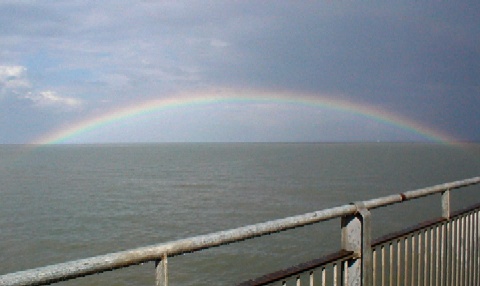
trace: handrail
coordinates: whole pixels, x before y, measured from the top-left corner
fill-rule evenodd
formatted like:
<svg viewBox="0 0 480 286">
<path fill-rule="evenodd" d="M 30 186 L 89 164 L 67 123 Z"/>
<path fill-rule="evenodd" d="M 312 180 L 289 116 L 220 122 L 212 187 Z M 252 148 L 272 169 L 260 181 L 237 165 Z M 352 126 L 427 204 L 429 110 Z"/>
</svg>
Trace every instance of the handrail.
<svg viewBox="0 0 480 286">
<path fill-rule="evenodd" d="M 87 258 L 48 266 L 6 274 L 0 276 L 0 285 L 4 286 L 37 285 L 43 285 L 75 278 L 152 261 L 158 261 L 164 258 L 201 250 L 265 235 L 316 223 L 357 213 L 357 205 L 364 205 L 366 209 L 373 209 L 446 191 L 480 183 L 480 176 L 468 179 L 462 180 L 410 191 L 403 193 L 368 200 L 355 204 L 350 204 L 317 211 L 304 214 L 217 232 L 134 249 Z"/>
</svg>

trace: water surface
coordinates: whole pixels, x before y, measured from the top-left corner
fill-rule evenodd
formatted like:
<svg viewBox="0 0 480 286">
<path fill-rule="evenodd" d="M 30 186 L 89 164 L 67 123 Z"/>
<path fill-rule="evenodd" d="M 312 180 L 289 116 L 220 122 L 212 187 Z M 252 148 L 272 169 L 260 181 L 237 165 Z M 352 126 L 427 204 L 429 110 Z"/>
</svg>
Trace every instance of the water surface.
<svg viewBox="0 0 480 286">
<path fill-rule="evenodd" d="M 480 144 L 467 144 L 454 146 L 412 143 L 298 144 L 187 144 L 80 145 L 60 145 L 30 148 L 18 145 L 0 145 L 0 252 L 2 259 L 0 274 L 153 244 L 298 214 L 390 194 L 480 175 Z M 284 267 L 318 257 L 339 247 L 340 228 L 338 219 L 328 222 L 262 238 L 169 259 L 171 285 L 230 285 Z M 439 196 L 406 203 L 405 207 L 394 206 L 373 212 L 375 236 L 439 213 Z M 153 263 L 62 283 L 74 285 L 153 285 Z M 459 208 L 480 199 L 477 187 L 454 195 L 454 207 Z"/>
</svg>

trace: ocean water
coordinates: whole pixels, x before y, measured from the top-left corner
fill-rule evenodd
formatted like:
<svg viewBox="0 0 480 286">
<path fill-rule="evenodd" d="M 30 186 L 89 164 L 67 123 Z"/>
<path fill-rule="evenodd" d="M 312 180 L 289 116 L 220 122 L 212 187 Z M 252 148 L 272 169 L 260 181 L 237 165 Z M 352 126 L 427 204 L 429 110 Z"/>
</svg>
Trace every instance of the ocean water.
<svg viewBox="0 0 480 286">
<path fill-rule="evenodd" d="M 18 271 L 217 231 L 308 212 L 349 203 L 480 175 L 480 144 L 445 145 L 414 143 L 288 144 L 275 143 L 209 144 L 186 143 L 182 144 L 73 145 L 38 146 L 0 145 L 0 274 Z M 306 261 L 337 250 L 340 244 L 340 221 L 336 219 L 324 223 L 169 259 L 170 285 L 231 285 L 260 275 Z M 372 211 L 374 237 L 440 214 L 439 195 Z M 66 282 L 58 285 L 154 285 L 154 263 L 140 265 Z M 480 187 L 470 187 L 453 193 L 453 206 L 457 209 L 480 201 Z"/>
</svg>

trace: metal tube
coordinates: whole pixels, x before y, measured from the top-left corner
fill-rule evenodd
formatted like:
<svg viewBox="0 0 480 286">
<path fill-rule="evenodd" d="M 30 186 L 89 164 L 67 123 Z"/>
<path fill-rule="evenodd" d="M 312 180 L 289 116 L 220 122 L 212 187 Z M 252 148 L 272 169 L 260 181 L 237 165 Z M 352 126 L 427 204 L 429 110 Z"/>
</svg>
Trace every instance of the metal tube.
<svg viewBox="0 0 480 286">
<path fill-rule="evenodd" d="M 471 257 L 470 262 L 470 283 L 473 285 L 475 282 L 475 262 L 474 264 L 475 259 L 475 255 L 476 251 L 474 242 L 475 238 L 475 212 L 472 212 L 471 217 L 471 221 L 470 234 L 471 232 L 470 239 L 471 250 L 470 253 Z"/>
<path fill-rule="evenodd" d="M 417 273 L 418 277 L 417 278 L 418 284 L 420 284 L 422 272 L 422 265 L 421 261 L 422 255 L 422 238 L 421 231 L 419 231 L 418 234 L 418 254 L 417 252 L 418 258 L 418 266 Z"/>
<path fill-rule="evenodd" d="M 480 177 L 477 177 L 469 179 L 442 184 L 426 188 L 416 190 L 408 191 L 402 194 L 404 195 L 406 200 L 427 196 L 432 194 L 437 193 L 470 185 L 479 183 L 480 181 Z"/>
<path fill-rule="evenodd" d="M 464 270 L 465 272 L 465 260 L 466 262 L 465 255 L 465 249 L 466 251 L 465 245 L 466 247 L 465 241 L 466 237 L 465 236 L 465 216 L 462 216 L 461 220 L 461 224 L 460 241 L 461 242 L 460 249 L 461 249 L 460 256 L 461 259 L 460 264 L 460 285 L 464 285 L 465 275 Z"/>
<path fill-rule="evenodd" d="M 473 285 L 478 285 L 478 235 L 478 211 L 475 211 L 474 213 L 473 220 L 474 218 L 473 229 L 474 234 L 473 237 L 473 250 L 474 248 L 473 257 Z"/>
<path fill-rule="evenodd" d="M 475 262 L 474 264 L 475 258 L 475 254 L 476 252 L 474 240 L 475 240 L 475 212 L 472 212 L 471 217 L 471 225 L 470 230 L 471 234 L 470 239 L 471 249 L 470 256 L 471 254 L 470 267 L 470 284 L 474 285 L 475 281 Z"/>
<path fill-rule="evenodd" d="M 475 216 L 476 223 L 475 230 L 475 247 L 476 251 L 475 258 L 475 272 L 476 274 L 475 285 L 478 285 L 480 282 L 480 275 L 479 271 L 480 265 L 480 213 L 477 209 L 477 212 Z"/>
<path fill-rule="evenodd" d="M 404 240 L 404 254 L 405 258 L 404 275 L 404 286 L 407 286 L 408 280 L 409 267 L 408 248 L 408 237 L 405 237 Z"/>
<path fill-rule="evenodd" d="M 397 240 L 397 268 L 396 273 L 397 279 L 397 283 L 396 285 L 400 286 L 400 282 L 401 274 L 400 276 L 401 270 L 401 239 Z"/>
<path fill-rule="evenodd" d="M 469 215 L 469 251 L 468 255 L 469 263 L 468 273 L 469 277 L 468 282 L 469 285 L 473 285 L 473 275 L 474 277 L 473 271 L 474 273 L 473 264 L 474 251 L 473 242 L 473 237 L 474 233 L 473 226 L 474 221 L 473 220 L 473 213 L 472 211 Z"/>
<path fill-rule="evenodd" d="M 337 278 L 338 280 L 337 273 L 337 263 L 333 264 L 333 285 L 338 285 L 337 282 L 338 282 Z"/>
<path fill-rule="evenodd" d="M 383 244 L 381 247 L 381 259 L 382 265 L 381 270 L 381 282 L 382 280 L 381 286 L 386 285 L 385 282 L 385 275 L 386 277 L 385 270 L 385 248 Z"/>
<path fill-rule="evenodd" d="M 439 226 L 438 225 L 430 230 L 431 234 L 431 238 L 430 261 L 431 272 L 430 275 L 430 283 L 435 286 L 436 280 L 436 272 L 439 270 L 436 266 L 436 256 L 438 256 L 438 252 L 435 252 L 437 246 L 436 243 L 437 238 L 436 234 Z"/>
<path fill-rule="evenodd" d="M 363 202 L 367 209 L 373 209 L 404 201 L 418 198 L 438 193 L 444 192 L 448 190 L 454 189 L 480 183 L 480 177 L 476 177 L 472 178 L 443 184 L 436 185 L 431 187 L 408 191 L 404 193 L 396 195 L 392 195 L 374 199 L 368 200 Z"/>
<path fill-rule="evenodd" d="M 470 284 L 473 284 L 474 282 L 474 256 L 475 252 L 474 243 L 474 224 L 475 220 L 474 218 L 475 214 L 473 211 L 470 216 L 470 247 L 471 251 L 470 252 Z"/>
<path fill-rule="evenodd" d="M 424 259 L 423 272 L 424 285 L 429 285 L 430 281 L 429 279 L 429 275 L 432 270 L 429 263 L 430 259 L 430 254 L 429 250 L 430 246 L 430 233 L 428 228 L 424 232 L 424 244 L 423 255 Z"/>
<path fill-rule="evenodd" d="M 472 250 L 471 245 L 471 221 L 470 223 L 471 218 L 471 214 L 468 214 L 466 218 L 467 222 L 466 229 L 466 252 L 465 250 L 466 255 L 465 272 L 466 276 L 465 281 L 467 285 L 471 285 L 471 256 L 470 251 Z"/>
<path fill-rule="evenodd" d="M 412 234 L 411 239 L 412 237 L 411 252 L 412 256 L 411 271 L 411 285 L 415 285 L 418 283 L 415 283 L 415 260 L 416 262 L 415 255 L 415 234 Z"/>
<path fill-rule="evenodd" d="M 326 286 L 326 271 L 325 267 L 322 267 L 321 272 L 321 284 L 322 286 Z"/>
<path fill-rule="evenodd" d="M 174 241 L 120 252 L 103 255 L 34 269 L 12 273 L 0 276 L 0 285 L 43 285 L 102 272 L 138 264 L 145 262 L 158 260 L 165 255 L 172 256 L 184 253 L 196 251 L 260 236 L 294 228 L 354 213 L 357 208 L 351 204 L 342 206 L 305 214 L 267 222 L 209 234 Z"/>
<path fill-rule="evenodd" d="M 456 255 L 458 252 L 457 246 L 458 242 L 457 237 L 458 239 L 457 232 L 457 219 L 456 219 L 452 221 L 452 244 L 451 248 L 452 266 L 452 276 L 451 274 L 452 280 L 450 284 L 451 285 L 458 285 L 458 281 L 456 280 L 457 276 L 456 274 L 457 272 L 457 259 Z"/>
<path fill-rule="evenodd" d="M 456 253 L 459 254 L 461 250 L 460 247 L 460 230 L 461 228 L 460 219 L 457 219 L 456 222 L 457 226 L 456 227 L 456 244 L 457 242 L 456 249 L 457 249 Z M 460 269 L 461 259 L 460 261 L 458 255 L 455 259 L 456 263 L 456 285 L 459 285 L 460 273 Z"/>
<path fill-rule="evenodd" d="M 373 269 L 372 284 L 374 286 L 376 286 L 377 282 L 377 248 L 374 248 L 372 251 L 372 259 L 373 257 L 372 265 Z"/>
<path fill-rule="evenodd" d="M 393 264 L 394 266 L 393 257 L 394 259 L 393 250 L 393 244 L 394 243 L 390 242 L 389 247 L 389 282 L 390 286 L 393 286 Z"/>
<path fill-rule="evenodd" d="M 451 252 L 452 238 L 451 234 L 452 230 L 452 222 L 447 222 L 442 225 L 441 236 L 441 270 L 440 268 L 441 274 L 440 274 L 442 282 L 441 286 L 451 285 L 450 280 L 452 270 L 451 266 L 452 254 Z"/>
<path fill-rule="evenodd" d="M 437 226 L 435 230 L 435 249 L 436 247 L 435 256 L 435 281 L 436 281 L 435 285 L 438 286 L 440 285 L 441 281 L 440 275 L 439 275 L 441 270 L 440 269 L 440 259 L 441 255 L 440 244 L 440 234 L 442 225 L 438 226 Z M 443 257 L 443 252 L 442 255 Z"/>
<path fill-rule="evenodd" d="M 428 270 L 429 272 L 428 265 L 428 229 L 427 229 L 422 233 L 425 235 L 424 242 L 425 244 L 423 250 L 423 285 L 428 285 L 427 283 L 429 282 L 427 281 L 428 275 Z"/>
</svg>

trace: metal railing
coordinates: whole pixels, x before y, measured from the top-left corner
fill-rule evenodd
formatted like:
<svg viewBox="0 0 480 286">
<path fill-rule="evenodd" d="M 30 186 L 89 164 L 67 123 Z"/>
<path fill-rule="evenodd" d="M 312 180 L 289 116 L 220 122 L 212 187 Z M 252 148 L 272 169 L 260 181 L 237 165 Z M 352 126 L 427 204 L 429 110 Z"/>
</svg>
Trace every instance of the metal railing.
<svg viewBox="0 0 480 286">
<path fill-rule="evenodd" d="M 442 218 L 431 220 L 400 232 L 392 234 L 376 240 L 372 243 L 373 253 L 373 285 L 479 285 L 478 271 L 479 267 L 479 227 L 478 223 L 480 211 L 480 203 L 452 214 L 450 218 Z"/>
<path fill-rule="evenodd" d="M 294 267 L 245 282 L 239 285 L 267 285 L 278 281 L 284 285 L 293 281 L 294 285 L 302 285 L 302 279 L 313 285 L 315 279 L 324 285 L 382 285 L 410 285 L 410 278 L 413 284 L 426 285 L 435 281 L 436 285 L 452 285 L 452 281 L 458 281 L 457 285 L 476 285 L 479 279 L 478 238 L 479 206 L 459 214 L 452 214 L 450 210 L 450 194 L 452 190 L 480 183 L 480 176 L 469 179 L 462 180 L 341 206 L 224 231 L 93 257 L 4 275 L 0 275 L 0 285 L 44 285 L 135 265 L 151 261 L 155 262 L 156 285 L 168 285 L 168 257 L 189 253 L 317 223 L 335 218 L 341 218 L 342 240 L 342 250 L 329 256 Z M 424 225 L 372 242 L 371 235 L 371 217 L 370 210 L 434 194 L 441 194 L 442 218 Z M 403 252 L 404 262 L 399 258 Z M 408 274 L 400 276 L 403 272 Z"/>
</svg>

